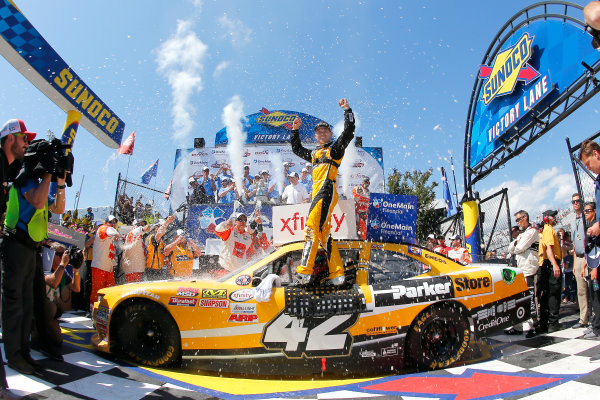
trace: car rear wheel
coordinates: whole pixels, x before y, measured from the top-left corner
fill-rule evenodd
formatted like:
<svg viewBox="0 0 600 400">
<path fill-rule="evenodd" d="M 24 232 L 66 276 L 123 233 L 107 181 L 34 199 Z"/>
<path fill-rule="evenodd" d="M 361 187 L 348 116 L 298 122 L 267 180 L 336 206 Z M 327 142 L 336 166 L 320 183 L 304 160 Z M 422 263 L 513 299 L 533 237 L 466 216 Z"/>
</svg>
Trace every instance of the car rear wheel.
<svg viewBox="0 0 600 400">
<path fill-rule="evenodd" d="M 469 321 L 458 306 L 454 304 L 433 305 L 420 313 L 411 326 L 408 335 L 406 345 L 406 354 L 409 359 L 414 362 L 419 369 L 432 369 L 445 368 L 456 362 L 462 355 L 469 345 L 471 332 Z"/>
<path fill-rule="evenodd" d="M 122 353 L 140 364 L 151 366 L 166 366 L 179 360 L 181 352 L 181 343 L 179 330 L 170 314 L 160 305 L 147 301 L 136 301 L 124 306 L 117 320 L 116 332 L 117 346 Z"/>
</svg>

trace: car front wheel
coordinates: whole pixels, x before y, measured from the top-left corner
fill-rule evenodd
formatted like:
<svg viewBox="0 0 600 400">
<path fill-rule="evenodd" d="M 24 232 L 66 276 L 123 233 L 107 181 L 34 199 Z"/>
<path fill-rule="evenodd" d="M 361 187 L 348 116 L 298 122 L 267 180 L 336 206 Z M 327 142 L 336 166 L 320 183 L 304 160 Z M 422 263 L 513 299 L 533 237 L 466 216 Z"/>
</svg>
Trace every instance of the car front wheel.
<svg viewBox="0 0 600 400">
<path fill-rule="evenodd" d="M 136 362 L 144 365 L 156 367 L 169 365 L 179 360 L 181 353 L 181 342 L 179 330 L 171 316 L 161 305 L 147 301 L 139 301 L 126 304 L 117 318 L 116 335 L 117 345 L 121 352 Z"/>
</svg>

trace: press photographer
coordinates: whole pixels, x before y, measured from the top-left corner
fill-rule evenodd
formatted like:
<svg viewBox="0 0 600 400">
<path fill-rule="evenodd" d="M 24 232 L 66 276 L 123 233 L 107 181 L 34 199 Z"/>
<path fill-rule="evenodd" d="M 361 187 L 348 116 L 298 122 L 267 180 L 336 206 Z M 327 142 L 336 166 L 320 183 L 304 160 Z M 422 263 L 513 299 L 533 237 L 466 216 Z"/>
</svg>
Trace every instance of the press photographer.
<svg viewBox="0 0 600 400">
<path fill-rule="evenodd" d="M 29 336 L 33 319 L 34 297 L 39 298 L 39 294 L 34 295 L 34 279 L 39 280 L 41 272 L 40 245 L 47 238 L 48 226 L 48 212 L 63 214 L 65 206 L 65 179 L 70 184 L 73 162 L 72 153 L 67 156 L 63 153 L 67 147 L 56 139 L 51 142 L 44 140 L 31 141 L 26 149 L 21 170 L 9 191 L 5 225 L 5 237 L 0 248 L 2 259 L 3 290 L 2 303 L 2 323 L 5 354 L 10 367 L 23 374 L 33 374 L 36 368 L 40 368 L 40 364 L 31 358 Z M 55 196 L 50 196 L 50 187 L 52 180 L 57 183 Z"/>
</svg>

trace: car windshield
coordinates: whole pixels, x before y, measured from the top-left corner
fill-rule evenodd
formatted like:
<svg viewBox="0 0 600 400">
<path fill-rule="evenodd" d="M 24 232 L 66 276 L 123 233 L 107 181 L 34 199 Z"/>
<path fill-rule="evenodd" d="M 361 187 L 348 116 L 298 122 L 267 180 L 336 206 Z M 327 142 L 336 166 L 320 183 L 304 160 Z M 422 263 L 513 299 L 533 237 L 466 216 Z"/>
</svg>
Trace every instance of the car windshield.
<svg viewBox="0 0 600 400">
<path fill-rule="evenodd" d="M 209 280 L 214 280 L 218 282 L 223 282 L 239 273 L 260 260 L 263 259 L 274 252 L 279 248 L 271 246 L 266 250 L 262 250 L 258 253 L 251 259 L 249 260 L 243 265 L 233 270 L 222 276 L 216 278 L 209 276 L 205 278 Z"/>
</svg>

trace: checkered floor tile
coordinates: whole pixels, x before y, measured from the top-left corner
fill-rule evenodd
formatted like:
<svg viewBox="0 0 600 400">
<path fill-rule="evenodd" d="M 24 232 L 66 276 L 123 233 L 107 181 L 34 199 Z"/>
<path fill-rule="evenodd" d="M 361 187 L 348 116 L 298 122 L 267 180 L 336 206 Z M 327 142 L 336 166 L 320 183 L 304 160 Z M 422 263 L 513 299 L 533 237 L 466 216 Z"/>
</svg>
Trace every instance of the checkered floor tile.
<svg viewBox="0 0 600 400">
<path fill-rule="evenodd" d="M 582 339 L 583 329 L 571 329 L 576 321 L 575 311 L 566 307 L 561 315 L 562 331 L 526 339 L 523 335 L 507 336 L 502 334 L 488 338 L 479 349 L 472 348 L 473 358 L 480 358 L 481 362 L 466 361 L 449 369 L 424 373 L 412 373 L 375 379 L 365 382 L 348 384 L 342 379 L 325 388 L 293 392 L 278 391 L 277 381 L 273 381 L 272 394 L 247 396 L 235 395 L 197 386 L 183 381 L 176 381 L 92 352 L 81 341 L 89 340 L 92 324 L 82 313 L 66 313 L 61 320 L 65 341 L 63 348 L 65 362 L 56 362 L 35 351 L 31 355 L 42 364 L 43 370 L 32 376 L 21 375 L 6 366 L 7 377 L 11 391 L 28 399 L 105 399 L 109 400 L 166 399 L 243 399 L 264 400 L 287 399 L 333 399 L 337 400 L 373 398 L 378 400 L 397 399 L 446 399 L 451 398 L 474 399 L 478 398 L 533 399 L 562 398 L 576 394 L 577 400 L 596 399 L 600 396 L 600 363 L 589 362 L 591 356 L 600 353 L 600 341 Z M 240 379 L 240 385 L 250 384 L 248 380 Z M 481 354 L 481 348 L 488 349 L 489 355 Z M 487 389 L 486 382 L 495 383 Z M 505 382 L 501 387 L 497 382 Z"/>
</svg>

